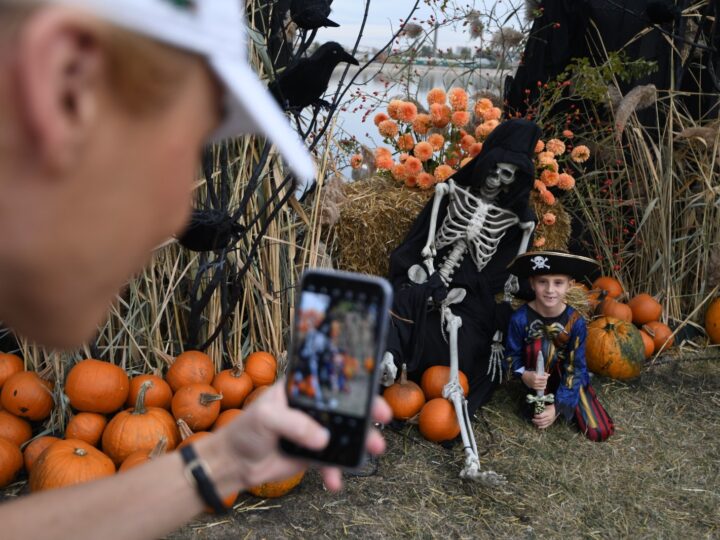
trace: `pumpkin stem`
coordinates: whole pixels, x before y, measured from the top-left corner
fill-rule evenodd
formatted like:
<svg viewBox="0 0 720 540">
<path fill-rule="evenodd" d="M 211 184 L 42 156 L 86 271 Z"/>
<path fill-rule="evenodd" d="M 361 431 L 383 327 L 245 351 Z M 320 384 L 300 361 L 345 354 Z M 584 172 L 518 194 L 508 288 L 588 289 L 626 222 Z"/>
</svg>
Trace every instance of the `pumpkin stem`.
<svg viewBox="0 0 720 540">
<path fill-rule="evenodd" d="M 651 328 L 647 325 L 644 325 L 640 328 L 643 330 L 651 337 L 654 338 L 656 334 L 656 332 Z"/>
<path fill-rule="evenodd" d="M 219 401 L 223 399 L 223 394 L 201 393 L 200 396 L 200 404 L 207 407 L 211 403 L 215 401 Z"/>
<path fill-rule="evenodd" d="M 152 460 L 158 457 L 166 452 L 168 443 L 167 436 L 163 435 L 148 456 L 150 460 Z"/>
<path fill-rule="evenodd" d="M 403 363 L 401 367 L 400 384 L 404 386 L 407 382 L 407 374 L 406 363 Z"/>
<path fill-rule="evenodd" d="M 85 449 L 81 448 L 75 448 L 73 452 L 74 454 L 78 456 L 83 457 L 87 455 L 87 451 Z"/>
<path fill-rule="evenodd" d="M 243 370 L 239 364 L 233 364 L 233 369 L 232 367 L 231 375 L 236 378 L 240 378 L 243 373 Z"/>
<path fill-rule="evenodd" d="M 183 441 L 189 437 L 194 434 L 194 433 L 185 421 L 179 418 L 176 423 L 178 427 L 180 433 L 181 439 Z"/>
<path fill-rule="evenodd" d="M 132 414 L 139 415 L 146 414 L 147 411 L 145 405 L 145 397 L 147 390 L 153 386 L 153 382 L 149 380 L 144 382 L 143 382 L 138 392 L 135 407 Z"/>
</svg>

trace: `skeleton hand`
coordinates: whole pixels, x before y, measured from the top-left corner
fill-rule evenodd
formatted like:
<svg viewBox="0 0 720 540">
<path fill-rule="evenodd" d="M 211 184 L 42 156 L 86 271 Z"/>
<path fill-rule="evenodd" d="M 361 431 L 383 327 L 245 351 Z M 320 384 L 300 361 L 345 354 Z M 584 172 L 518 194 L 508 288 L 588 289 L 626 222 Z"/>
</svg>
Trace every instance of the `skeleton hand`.
<svg viewBox="0 0 720 540">
<path fill-rule="evenodd" d="M 397 375 L 397 366 L 395 365 L 393 356 L 391 352 L 386 352 L 383 357 L 381 363 L 380 369 L 381 377 L 380 381 L 383 386 L 391 386 L 394 382 Z"/>
<path fill-rule="evenodd" d="M 519 283 L 517 276 L 510 274 L 507 279 L 504 286 L 504 301 L 508 302 L 512 302 L 512 295 L 518 292 L 520 288 Z"/>
</svg>

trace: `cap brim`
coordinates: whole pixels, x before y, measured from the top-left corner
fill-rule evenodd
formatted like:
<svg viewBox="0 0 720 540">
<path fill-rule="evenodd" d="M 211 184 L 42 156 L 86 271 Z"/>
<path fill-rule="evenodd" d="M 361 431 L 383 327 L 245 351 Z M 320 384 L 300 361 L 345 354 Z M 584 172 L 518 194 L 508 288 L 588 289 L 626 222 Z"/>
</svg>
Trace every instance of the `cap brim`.
<svg viewBox="0 0 720 540">
<path fill-rule="evenodd" d="M 595 260 L 585 257 L 564 252 L 546 251 L 525 252 L 517 257 L 508 265 L 509 272 L 520 278 L 527 278 L 531 276 L 554 274 L 552 275 L 567 275 L 577 280 L 590 279 L 599 271 L 599 264 Z"/>
<path fill-rule="evenodd" d="M 296 177 L 304 182 L 313 181 L 316 176 L 315 166 L 307 149 L 295 131 L 291 128 L 287 118 L 273 98 L 266 86 L 262 84 L 256 73 L 247 64 L 211 57 L 208 61 L 218 77 L 225 86 L 228 94 L 226 118 L 218 131 L 213 136 L 214 140 L 237 136 L 244 133 L 252 133 L 264 135 L 274 144 Z"/>
</svg>

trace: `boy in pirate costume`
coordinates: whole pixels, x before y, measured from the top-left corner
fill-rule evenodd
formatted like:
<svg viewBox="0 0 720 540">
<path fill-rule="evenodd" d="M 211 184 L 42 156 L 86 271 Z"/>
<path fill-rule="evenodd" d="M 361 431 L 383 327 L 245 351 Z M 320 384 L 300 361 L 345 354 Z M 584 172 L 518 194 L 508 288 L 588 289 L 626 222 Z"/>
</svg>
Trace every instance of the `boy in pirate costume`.
<svg viewBox="0 0 720 540">
<path fill-rule="evenodd" d="M 586 324 L 582 316 L 565 302 L 565 297 L 575 278 L 582 279 L 596 269 L 596 263 L 591 259 L 560 252 L 529 252 L 517 257 L 509 266 L 511 273 L 521 278 L 527 278 L 536 298 L 521 307 L 512 315 L 507 336 L 506 353 L 513 375 L 521 379 L 531 392 L 528 396 L 528 413 L 533 424 L 540 429 L 546 429 L 560 416 L 576 424 L 586 437 L 595 442 L 605 441 L 615 431 L 612 420 L 599 402 L 590 383 L 585 357 Z"/>
</svg>

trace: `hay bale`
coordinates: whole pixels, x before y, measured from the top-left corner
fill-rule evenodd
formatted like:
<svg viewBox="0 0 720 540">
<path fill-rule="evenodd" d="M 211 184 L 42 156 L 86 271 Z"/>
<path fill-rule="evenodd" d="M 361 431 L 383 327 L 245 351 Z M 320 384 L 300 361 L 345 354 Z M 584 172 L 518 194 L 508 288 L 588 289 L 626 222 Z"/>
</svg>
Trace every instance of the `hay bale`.
<svg viewBox="0 0 720 540">
<path fill-rule="evenodd" d="M 537 249 L 567 251 L 568 249 L 568 243 L 571 232 L 571 217 L 564 207 L 561 201 L 557 198 L 554 205 L 550 206 L 544 202 L 536 191 L 533 191 L 531 195 L 531 205 L 537 217 L 538 221 L 534 234 L 534 239 L 545 238 L 545 243 Z M 556 216 L 556 222 L 552 225 L 545 225 L 543 222 L 543 215 L 550 212 Z"/>
<path fill-rule="evenodd" d="M 339 269 L 376 275 L 387 275 L 388 271 L 390 254 L 403 240 L 420 211 L 433 196 L 434 190 L 423 190 L 411 189 L 390 179 L 378 176 L 369 179 L 345 184 L 344 189 L 346 198 L 340 207 L 340 218 L 334 229 L 336 238 L 336 251 L 334 255 Z"/>
</svg>

